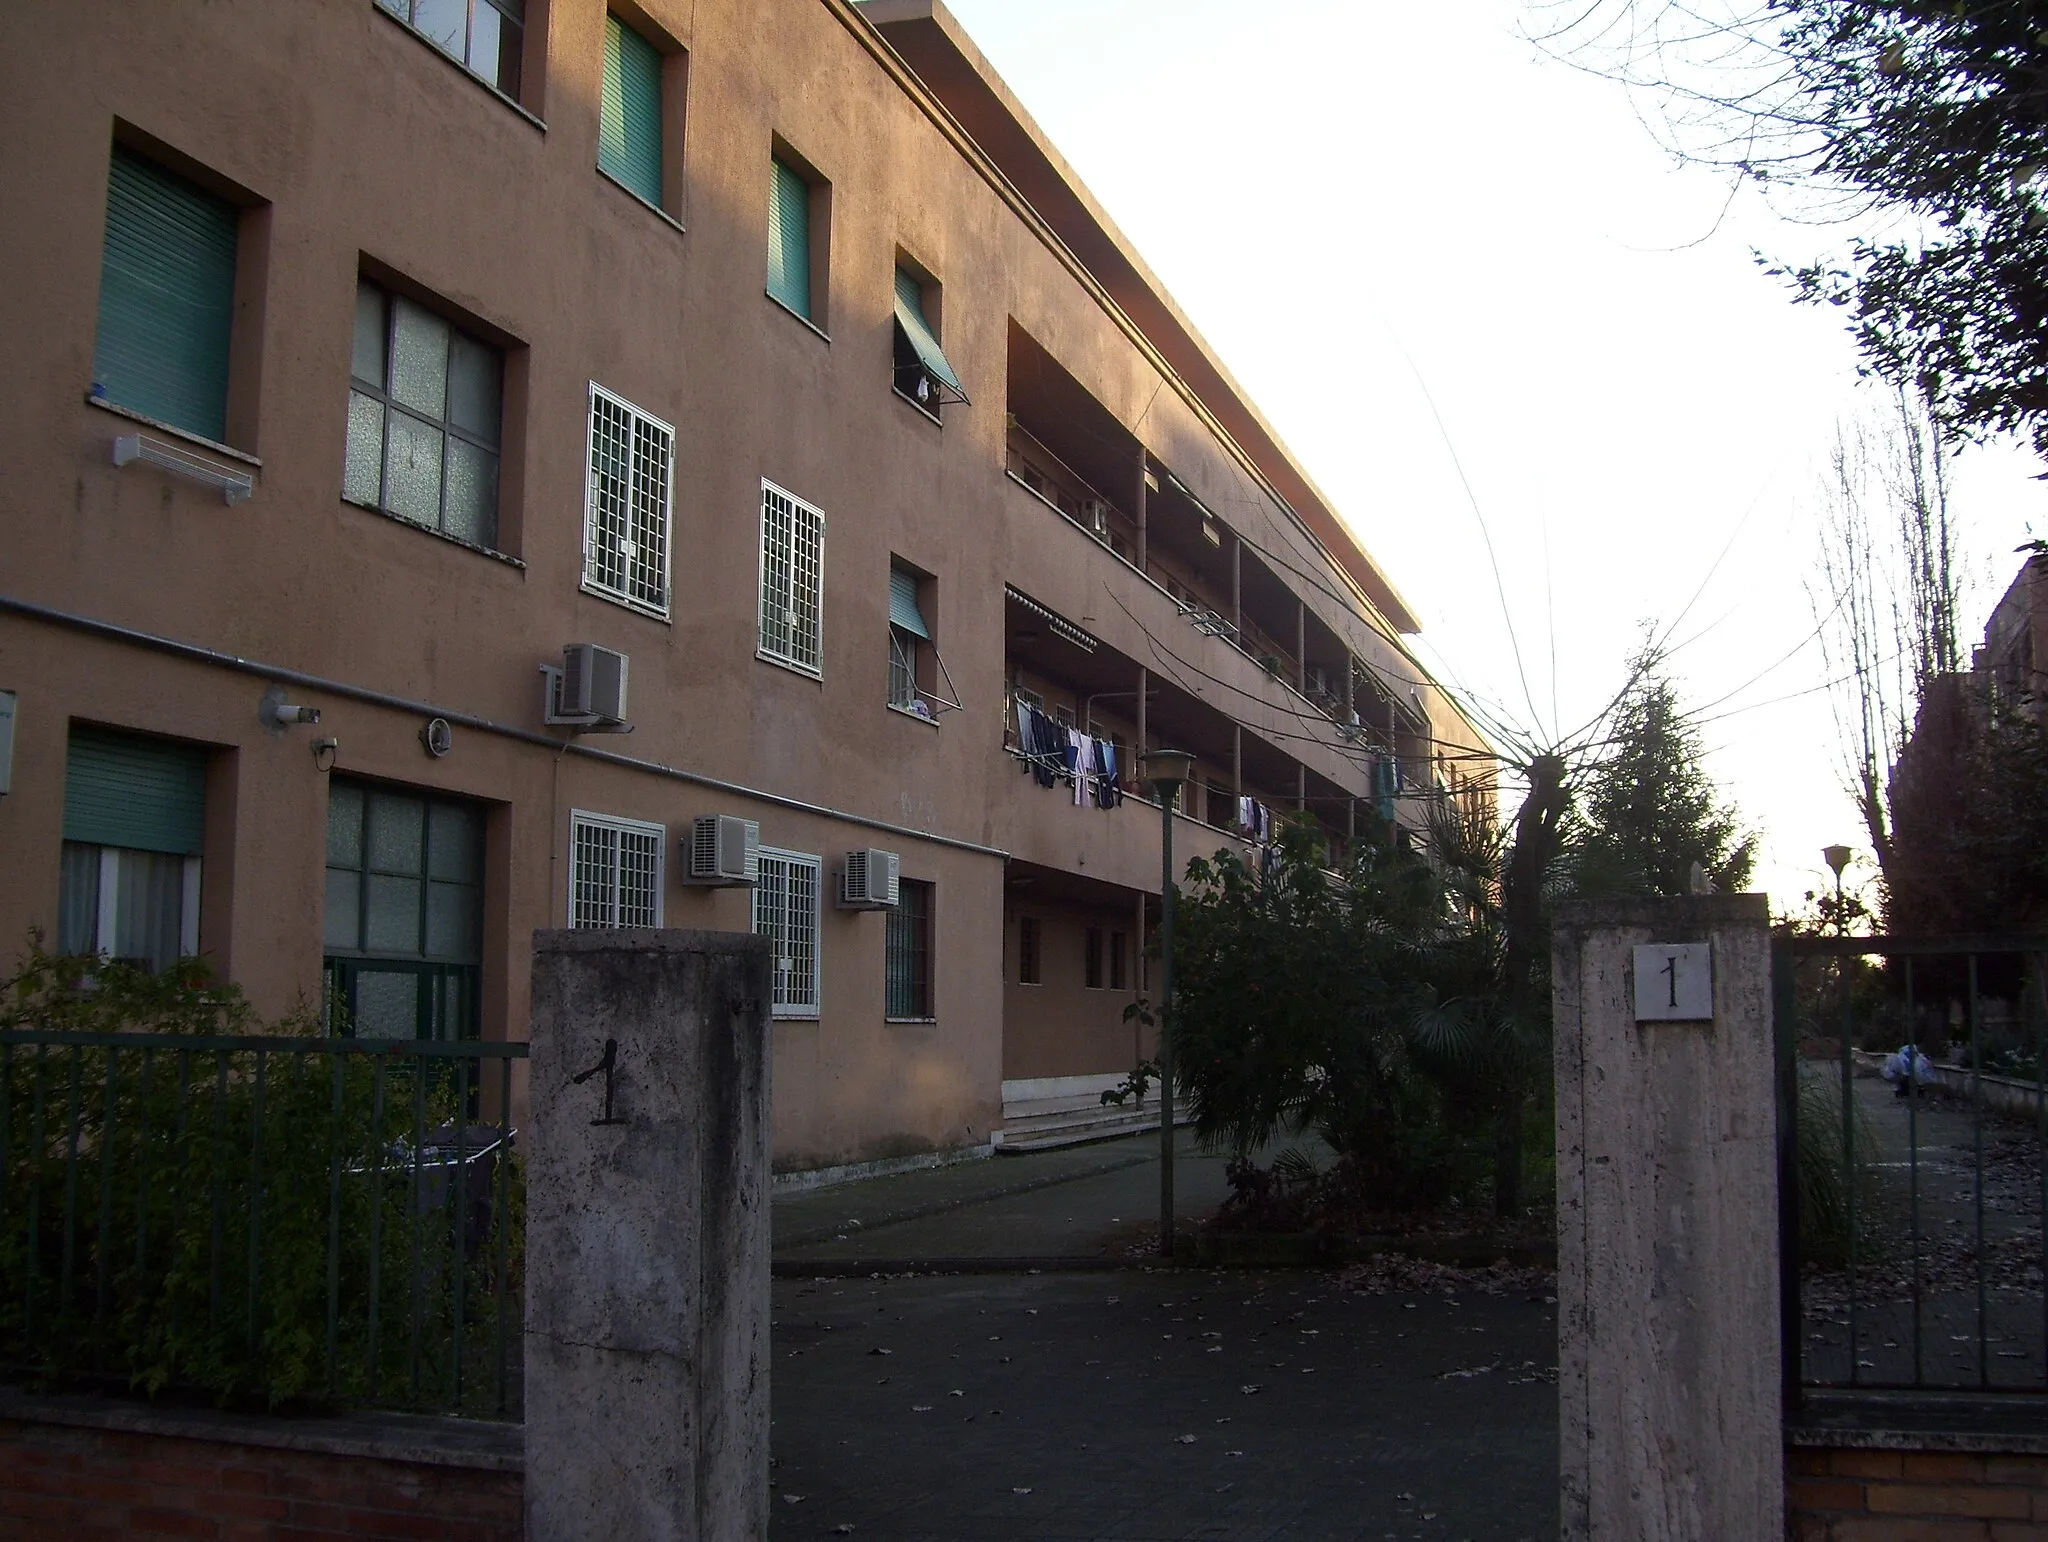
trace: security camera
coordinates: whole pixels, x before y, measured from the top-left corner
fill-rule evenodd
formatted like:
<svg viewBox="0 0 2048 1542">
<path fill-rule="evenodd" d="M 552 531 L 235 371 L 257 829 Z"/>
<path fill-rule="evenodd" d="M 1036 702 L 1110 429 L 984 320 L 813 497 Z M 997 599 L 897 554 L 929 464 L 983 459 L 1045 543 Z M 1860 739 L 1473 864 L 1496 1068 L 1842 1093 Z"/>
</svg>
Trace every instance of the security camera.
<svg viewBox="0 0 2048 1542">
<path fill-rule="evenodd" d="M 279 703 L 273 709 L 274 720 L 279 726 L 312 725 L 321 722 L 321 712 L 318 708 Z"/>
</svg>

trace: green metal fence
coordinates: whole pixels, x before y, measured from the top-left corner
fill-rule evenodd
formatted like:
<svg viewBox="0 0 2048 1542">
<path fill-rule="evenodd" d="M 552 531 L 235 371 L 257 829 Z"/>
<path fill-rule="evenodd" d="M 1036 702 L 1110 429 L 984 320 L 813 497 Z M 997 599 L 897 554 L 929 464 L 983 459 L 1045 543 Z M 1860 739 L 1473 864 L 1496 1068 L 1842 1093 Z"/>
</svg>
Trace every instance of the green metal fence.
<svg viewBox="0 0 2048 1542">
<path fill-rule="evenodd" d="M 0 1030 L 0 1371 L 52 1386 L 106 1384 L 207 1393 L 222 1401 L 311 1402 L 518 1417 L 524 1184 L 511 1121 L 514 1063 L 528 1054 L 524 1043 Z"/>
<path fill-rule="evenodd" d="M 1817 1394 L 2048 1395 L 2048 1062 L 2048 935 L 1952 937 L 1780 937 L 1774 948 L 1785 1394 L 1788 1409 Z"/>
</svg>

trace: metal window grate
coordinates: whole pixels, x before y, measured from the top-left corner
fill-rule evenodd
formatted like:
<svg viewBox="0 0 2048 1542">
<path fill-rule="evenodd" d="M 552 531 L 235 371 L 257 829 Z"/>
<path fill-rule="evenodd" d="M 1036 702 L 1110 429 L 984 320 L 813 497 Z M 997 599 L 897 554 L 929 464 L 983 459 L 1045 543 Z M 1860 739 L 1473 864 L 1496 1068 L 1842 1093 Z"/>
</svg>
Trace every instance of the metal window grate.
<svg viewBox="0 0 2048 1542">
<path fill-rule="evenodd" d="M 590 417 L 590 463 L 585 542 L 585 586 L 659 616 L 668 615 L 670 530 L 674 429 L 592 383 Z"/>
<path fill-rule="evenodd" d="M 821 861 L 816 855 L 762 850 L 759 856 L 759 878 L 753 892 L 753 925 L 756 932 L 770 938 L 773 949 L 773 1007 L 775 1015 L 785 1017 L 817 1017 L 820 1003 L 819 968 L 819 909 Z"/>
<path fill-rule="evenodd" d="M 822 556 L 824 521 L 821 511 L 768 482 L 764 482 L 761 525 L 762 539 L 759 650 L 765 656 L 811 674 L 821 674 Z"/>
<path fill-rule="evenodd" d="M 579 812 L 572 813 L 570 921 L 572 928 L 659 927 L 662 920 L 662 876 L 665 833 L 661 825 Z"/>
<path fill-rule="evenodd" d="M 902 879 L 898 904 L 887 913 L 885 932 L 885 1015 L 893 1019 L 929 1019 L 934 1016 L 931 961 L 932 887 L 929 883 Z"/>
</svg>

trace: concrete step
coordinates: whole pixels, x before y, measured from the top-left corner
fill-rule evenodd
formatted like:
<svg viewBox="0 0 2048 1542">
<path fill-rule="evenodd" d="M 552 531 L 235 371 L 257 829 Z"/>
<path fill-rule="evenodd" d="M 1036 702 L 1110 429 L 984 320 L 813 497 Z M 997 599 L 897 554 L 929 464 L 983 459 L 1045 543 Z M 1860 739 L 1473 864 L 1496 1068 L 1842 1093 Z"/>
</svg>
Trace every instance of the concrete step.
<svg viewBox="0 0 2048 1542">
<path fill-rule="evenodd" d="M 998 1139 L 995 1149 L 997 1156 L 1014 1156 L 1112 1140 L 1158 1130 L 1157 1112 L 1149 1116 L 1116 1123 L 1100 1123 L 1046 1132 L 997 1132 Z"/>
</svg>

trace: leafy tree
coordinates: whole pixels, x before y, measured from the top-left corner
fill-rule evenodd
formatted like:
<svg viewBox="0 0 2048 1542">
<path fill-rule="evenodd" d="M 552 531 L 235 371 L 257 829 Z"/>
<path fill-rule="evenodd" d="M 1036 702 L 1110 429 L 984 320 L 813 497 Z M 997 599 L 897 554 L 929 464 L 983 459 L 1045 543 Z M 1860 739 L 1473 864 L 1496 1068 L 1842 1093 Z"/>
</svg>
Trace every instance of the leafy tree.
<svg viewBox="0 0 2048 1542">
<path fill-rule="evenodd" d="M 1443 1119 L 1444 1097 L 1411 1052 L 1410 1033 L 1447 926 L 1442 887 L 1436 871 L 1421 858 L 1391 847 L 1360 842 L 1341 876 L 1324 871 L 1319 837 L 1307 824 L 1286 826 L 1263 872 L 1228 852 L 1190 862 L 1176 917 L 1176 1083 L 1187 1098 L 1199 1140 L 1242 1163 L 1279 1134 L 1316 1131 L 1339 1156 L 1340 1182 L 1389 1210 L 1436 1202 L 1456 1187 L 1457 1165 Z"/>
<path fill-rule="evenodd" d="M 2048 456 L 2048 19 L 2038 0 L 1721 0 L 1556 0 L 1538 7 L 1557 24 L 1537 28 L 1540 40 L 1569 59 L 1629 85 L 1672 152 L 1794 197 L 1806 217 L 1858 223 L 1844 251 L 1819 262 L 1775 266 L 1801 301 L 1844 307 L 1867 369 L 1893 384 L 1924 392 L 1947 431 L 1966 438 L 2019 432 Z"/>
<path fill-rule="evenodd" d="M 1892 780 L 1893 850 L 1887 873 L 1887 919 L 1891 930 L 1911 934 L 2024 930 L 2048 920 L 2048 727 L 2021 702 L 1997 698 L 1977 675 L 1949 675 L 1925 696 L 1912 741 L 1901 756 Z"/>
<path fill-rule="evenodd" d="M 1742 830 L 1739 812 L 1721 801 L 1702 764 L 1700 729 L 1687 718 L 1655 652 L 1644 652 L 1632 663 L 1630 684 L 1613 715 L 1609 748 L 1586 772 L 1570 834 L 1575 885 L 1589 894 L 1676 896 L 1692 892 L 1691 873 L 1696 864 L 1719 891 L 1738 891 L 1747 884 L 1755 861 L 1756 837 Z"/>
</svg>

